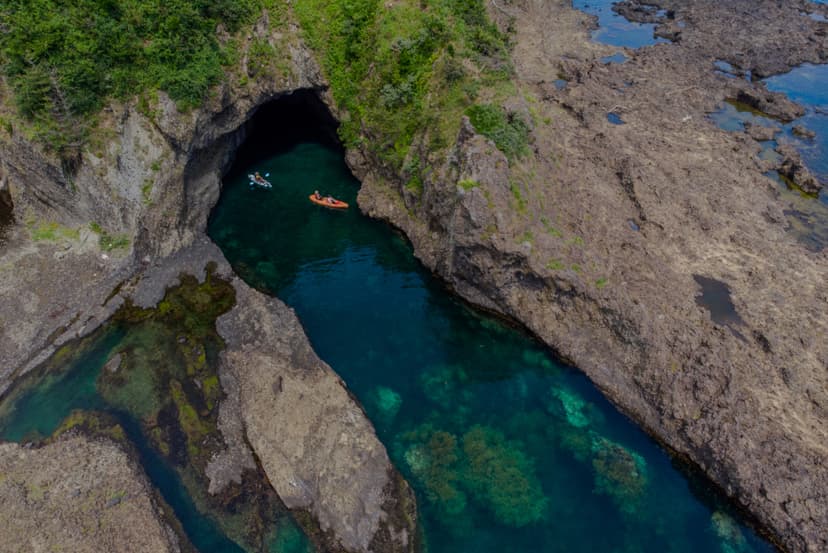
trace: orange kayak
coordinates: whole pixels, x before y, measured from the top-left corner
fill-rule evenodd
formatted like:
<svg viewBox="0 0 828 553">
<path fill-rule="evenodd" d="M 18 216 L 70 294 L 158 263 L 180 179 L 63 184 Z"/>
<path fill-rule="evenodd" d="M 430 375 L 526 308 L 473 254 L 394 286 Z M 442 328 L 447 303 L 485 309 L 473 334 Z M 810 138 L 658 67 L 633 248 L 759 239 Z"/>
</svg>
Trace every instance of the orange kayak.
<svg viewBox="0 0 828 553">
<path fill-rule="evenodd" d="M 332 202 L 327 201 L 324 197 L 321 199 L 317 199 L 312 193 L 309 197 L 310 201 L 318 205 L 330 208 L 341 209 L 345 209 L 349 207 L 347 203 L 339 200 L 333 199 Z"/>
</svg>

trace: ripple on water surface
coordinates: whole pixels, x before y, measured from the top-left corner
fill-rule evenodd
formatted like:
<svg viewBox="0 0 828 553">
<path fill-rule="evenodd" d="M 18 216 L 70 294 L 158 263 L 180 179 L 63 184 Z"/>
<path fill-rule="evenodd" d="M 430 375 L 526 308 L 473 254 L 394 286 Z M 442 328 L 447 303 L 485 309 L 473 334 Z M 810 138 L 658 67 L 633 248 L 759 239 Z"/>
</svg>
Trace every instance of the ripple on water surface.
<svg viewBox="0 0 828 553">
<path fill-rule="evenodd" d="M 520 332 L 474 312 L 450 295 L 415 262 L 409 245 L 388 227 L 364 217 L 356 210 L 334 211 L 310 204 L 307 195 L 315 189 L 355 205 L 358 185 L 345 167 L 340 152 L 312 143 L 302 143 L 273 155 L 262 146 L 252 166 L 239 167 L 228 178 L 208 230 L 240 275 L 252 284 L 283 299 L 296 310 L 316 351 L 340 374 L 364 405 L 390 455 L 417 491 L 429 552 L 640 551 L 653 552 L 742 551 L 765 552 L 771 549 L 729 513 L 704 483 L 685 477 L 647 436 L 611 407 L 583 375 L 550 359 L 545 350 Z M 244 175 L 253 170 L 270 172 L 273 190 L 249 189 Z"/>
</svg>

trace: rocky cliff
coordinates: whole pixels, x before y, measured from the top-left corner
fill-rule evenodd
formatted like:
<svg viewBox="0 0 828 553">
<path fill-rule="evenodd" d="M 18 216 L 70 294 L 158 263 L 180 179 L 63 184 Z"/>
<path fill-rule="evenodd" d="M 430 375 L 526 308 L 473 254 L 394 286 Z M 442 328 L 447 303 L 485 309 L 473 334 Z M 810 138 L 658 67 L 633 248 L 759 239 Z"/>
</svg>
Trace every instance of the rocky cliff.
<svg viewBox="0 0 828 553">
<path fill-rule="evenodd" d="M 676 42 L 630 52 L 622 65 L 600 61 L 616 50 L 587 40 L 594 21 L 565 2 L 517 2 L 492 8 L 492 16 L 515 28 L 514 57 L 518 95 L 502 107 L 531 126 L 531 153 L 511 161 L 466 121 L 449 160 L 431 175 L 418 197 L 366 150 L 349 152 L 348 162 L 363 183 L 359 198 L 362 209 L 405 230 L 419 257 L 465 299 L 521 322 L 569 361 L 585 371 L 610 399 L 671 449 L 689 459 L 754 516 L 780 546 L 793 552 L 828 550 L 828 471 L 823 461 L 828 450 L 828 310 L 828 259 L 825 248 L 799 243 L 785 215 L 791 209 L 757 160 L 758 144 L 746 134 L 721 132 L 705 117 L 725 99 L 745 94 L 776 106 L 789 106 L 785 99 L 765 92 L 761 83 L 727 78 L 712 71 L 715 58 L 736 60 L 763 73 L 828 58 L 824 25 L 800 15 L 800 7 L 771 3 L 664 3 L 675 11 L 664 24 L 680 25 Z M 764 46 L 780 27 L 792 38 L 768 51 Z M 734 25 L 741 28 L 737 42 L 730 33 Z M 568 81 L 564 89 L 553 84 L 559 77 Z"/>
<path fill-rule="evenodd" d="M 13 223 L 0 249 L 0 396 L 16 377 L 38 365 L 61 345 L 95 330 L 128 299 L 143 307 L 154 306 L 182 272 L 203 276 L 207 261 L 217 261 L 224 276 L 232 273 L 218 250 L 204 235 L 209 214 L 219 197 L 222 175 L 245 136 L 247 122 L 264 103 L 299 90 L 313 90 L 324 86 L 317 67 L 291 22 L 271 23 L 266 12 L 242 42 L 243 53 L 252 41 L 266 40 L 280 55 L 265 73 L 252 78 L 247 53 L 225 83 L 197 110 L 182 113 L 162 92 L 149 108 L 134 103 L 110 106 L 100 117 L 99 140 L 84 151 L 78 164 L 70 168 L 18 130 L 0 136 L 0 181 L 13 202 Z M 260 462 L 283 501 L 298 514 L 303 524 L 329 551 L 406 551 L 415 548 L 416 507 L 410 489 L 392 466 L 371 425 L 340 379 L 314 355 L 296 318 L 280 301 L 269 299 L 235 281 L 241 303 L 221 325 L 230 342 L 222 382 L 226 395 L 218 425 L 227 448 L 206 469 L 213 494 Z M 267 355 L 245 361 L 238 354 L 262 342 L 262 335 L 275 339 Z M 93 463 L 102 451 L 74 448 L 77 464 Z M 300 497 L 293 488 L 299 481 L 307 486 Z M 269 385 L 283 380 L 286 392 Z M 2 447 L 13 453 L 21 449 L 11 444 Z M 263 334 L 252 335 L 251 328 L 264 329 Z M 140 550 L 164 550 L 148 545 Z"/>
<path fill-rule="evenodd" d="M 825 24 L 801 15 L 806 0 L 785 4 L 746 1 L 663 3 L 674 15 L 661 22 L 662 33 L 676 41 L 631 53 L 624 64 L 606 64 L 600 58 L 616 51 L 587 40 L 594 21 L 562 1 L 490 3 L 491 16 L 514 29 L 515 96 L 502 107 L 530 127 L 530 153 L 510 160 L 466 122 L 446 162 L 424 177 L 420 193 L 367 150 L 349 152 L 349 163 L 363 182 L 359 203 L 368 214 L 388 220 L 407 233 L 422 261 L 469 301 L 516 319 L 585 372 L 618 405 L 673 450 L 691 460 L 755 517 L 779 544 L 790 551 L 828 550 L 828 474 L 823 460 L 828 452 L 827 250 L 804 246 L 789 229 L 789 206 L 767 177 L 753 137 L 718 130 L 705 118 L 724 98 L 752 98 L 769 112 L 786 103 L 756 83 L 715 74 L 712 63 L 719 57 L 766 74 L 801 62 L 826 60 Z M 89 331 L 107 317 L 141 271 L 200 237 L 220 190 L 220 171 L 244 136 L 244 124 L 262 103 L 298 88 L 319 88 L 324 81 L 293 27 L 272 29 L 263 20 L 254 31 L 290 58 L 289 69 L 273 78 L 223 86 L 201 109 L 182 115 L 163 95 L 148 113 L 129 105 L 112 107 L 103 120 L 109 137 L 71 173 L 19 133 L 2 137 L 0 181 L 12 194 L 16 224 L 5 244 L 0 269 L 1 390 L 15 371 L 35 365 L 55 345 Z M 278 444 L 287 429 L 270 425 L 260 410 L 299 405 L 319 416 L 319 404 L 298 399 L 327 370 L 293 331 L 273 345 L 272 358 L 241 359 L 257 325 L 294 325 L 282 305 L 239 289 L 259 318 L 231 315 L 239 326 L 225 360 L 233 375 L 252 444 L 273 484 L 287 502 L 312 513 L 345 544 L 364 546 L 384 515 L 395 520 L 381 500 L 394 476 L 390 469 L 350 483 L 355 494 L 367 493 L 372 507 L 363 527 L 352 526 L 360 502 L 336 504 L 308 501 L 335 485 L 340 475 L 296 491 L 320 465 L 306 456 L 309 447 L 331 448 L 338 425 L 367 430 L 358 418 L 332 425 L 332 434 Z M 345 403 L 344 389 L 327 377 L 320 379 L 325 393 Z M 106 248 L 102 235 L 128 238 L 127 247 Z M 384 453 L 370 446 L 368 460 L 383 466 Z M 266 374 L 271 389 L 262 391 L 250 383 Z M 332 413 L 357 416 L 358 408 L 344 404 Z M 569 82 L 562 90 L 552 84 L 560 76 Z M 290 459 L 291 467 L 263 457 Z"/>
</svg>

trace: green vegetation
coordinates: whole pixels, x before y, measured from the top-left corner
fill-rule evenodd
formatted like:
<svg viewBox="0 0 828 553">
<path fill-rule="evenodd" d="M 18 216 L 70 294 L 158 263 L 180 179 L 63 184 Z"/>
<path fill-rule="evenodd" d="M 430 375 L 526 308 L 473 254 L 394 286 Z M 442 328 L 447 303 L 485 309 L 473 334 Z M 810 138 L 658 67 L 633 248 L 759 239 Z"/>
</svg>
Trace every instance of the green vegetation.
<svg viewBox="0 0 828 553">
<path fill-rule="evenodd" d="M 142 197 L 142 201 L 145 205 L 149 205 L 152 203 L 151 196 L 153 187 L 153 183 L 151 179 L 147 179 L 142 186 L 141 191 Z"/>
<path fill-rule="evenodd" d="M 557 238 L 563 238 L 563 233 L 559 230 L 553 226 L 551 224 L 547 218 L 541 217 L 540 221 L 548 234 Z"/>
<path fill-rule="evenodd" d="M 558 271 L 564 269 L 565 266 L 560 260 L 552 258 L 547 264 L 546 267 L 551 270 Z"/>
<path fill-rule="evenodd" d="M 601 289 L 605 287 L 608 283 L 608 279 L 604 277 L 602 277 L 597 279 L 595 283 L 596 287 L 596 288 Z"/>
<path fill-rule="evenodd" d="M 517 211 L 521 213 L 525 213 L 527 206 L 527 201 L 522 192 L 520 184 L 517 181 L 513 180 L 510 183 L 510 189 L 514 198 L 516 203 L 516 207 Z"/>
<path fill-rule="evenodd" d="M 296 0 L 294 9 L 309 44 L 318 54 L 336 102 L 343 113 L 340 135 L 347 146 L 352 147 L 366 141 L 368 147 L 381 160 L 399 170 L 408 158 L 439 151 L 455 140 L 463 112 L 473 104 L 481 89 L 507 79 L 510 74 L 506 38 L 488 21 L 483 0 L 402 0 L 389 4 L 375 0 L 353 0 L 346 2 L 330 2 L 326 0 Z"/>
<path fill-rule="evenodd" d="M 520 243 L 527 243 L 532 244 L 534 240 L 534 237 L 531 231 L 527 230 L 517 238 L 517 242 Z"/>
<path fill-rule="evenodd" d="M 447 516 L 460 515 L 466 508 L 469 498 L 492 511 L 503 523 L 517 528 L 540 520 L 545 514 L 548 501 L 544 495 L 533 464 L 519 442 L 507 441 L 502 433 L 490 427 L 477 425 L 471 428 L 460 441 L 450 433 L 425 424 L 401 436 L 406 447 L 403 457 L 414 476 L 422 483 L 428 499 Z"/>
<path fill-rule="evenodd" d="M 458 182 L 458 186 L 467 191 L 480 186 L 480 183 L 472 179 L 463 179 Z"/>
<path fill-rule="evenodd" d="M 11 86 L 18 112 L 33 125 L 34 135 L 64 157 L 76 156 L 85 142 L 95 115 L 110 98 L 127 98 L 144 91 L 164 89 L 182 110 L 200 104 L 212 86 L 222 78 L 225 66 L 234 62 L 236 55 L 233 41 L 220 42 L 216 32 L 218 25 L 232 33 L 252 21 L 271 0 L 7 0 L 0 12 L 0 61 L 3 73 Z"/>
<path fill-rule="evenodd" d="M 114 235 L 114 236 L 105 231 L 97 222 L 90 222 L 89 226 L 91 230 L 99 236 L 99 245 L 102 250 L 108 252 L 115 250 L 127 249 L 129 246 L 130 240 L 128 236 L 124 234 Z"/>
<path fill-rule="evenodd" d="M 490 104 L 472 105 L 466 112 L 472 124 L 477 132 L 491 139 L 502 152 L 509 158 L 516 158 L 526 153 L 529 133 L 529 128 L 524 120 L 514 114 L 507 114 L 503 108 Z"/>
<path fill-rule="evenodd" d="M 122 443 L 127 439 L 123 430 L 110 416 L 101 413 L 77 410 L 73 410 L 61 423 L 58 427 L 46 441 L 48 442 L 56 440 L 60 436 L 70 431 L 79 431 L 92 436 L 105 436 L 118 442 Z"/>
<path fill-rule="evenodd" d="M 79 240 L 79 230 L 66 227 L 54 222 L 46 222 L 31 220 L 26 220 L 26 226 L 32 240 L 36 242 L 43 241 L 50 242 L 54 242 L 62 240 Z"/>
</svg>

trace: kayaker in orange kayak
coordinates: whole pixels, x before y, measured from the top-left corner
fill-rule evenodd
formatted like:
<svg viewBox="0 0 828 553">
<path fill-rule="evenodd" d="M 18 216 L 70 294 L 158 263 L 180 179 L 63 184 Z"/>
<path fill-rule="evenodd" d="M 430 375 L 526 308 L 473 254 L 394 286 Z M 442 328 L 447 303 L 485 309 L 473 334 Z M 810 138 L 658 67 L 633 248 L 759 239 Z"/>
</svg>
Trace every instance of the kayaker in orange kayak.
<svg viewBox="0 0 828 553">
<path fill-rule="evenodd" d="M 309 196 L 309 198 L 312 202 L 322 206 L 327 207 L 339 209 L 345 209 L 349 207 L 347 203 L 336 199 L 329 195 L 323 197 L 318 190 L 315 190 L 314 193 Z"/>
</svg>

